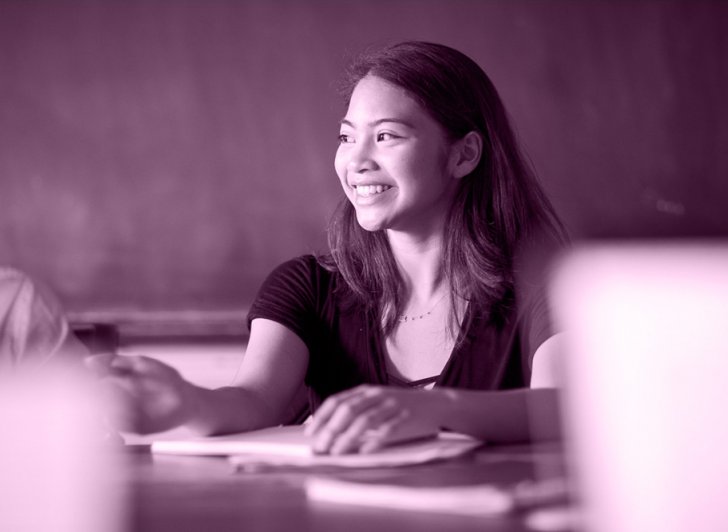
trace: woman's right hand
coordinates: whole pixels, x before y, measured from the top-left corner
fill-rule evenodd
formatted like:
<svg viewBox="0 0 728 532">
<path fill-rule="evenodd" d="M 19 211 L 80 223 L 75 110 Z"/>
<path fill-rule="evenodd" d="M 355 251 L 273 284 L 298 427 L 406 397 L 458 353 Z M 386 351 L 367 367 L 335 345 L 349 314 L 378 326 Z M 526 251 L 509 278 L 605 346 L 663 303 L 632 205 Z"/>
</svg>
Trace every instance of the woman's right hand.
<svg viewBox="0 0 728 532">
<path fill-rule="evenodd" d="M 111 406 L 109 421 L 119 430 L 144 434 L 164 431 L 182 425 L 190 419 L 193 413 L 195 402 L 194 398 L 195 386 L 183 379 L 177 370 L 157 360 L 142 356 L 121 356 L 108 353 L 88 357 L 84 360 L 86 366 L 99 377 L 103 394 L 109 399 Z"/>
</svg>

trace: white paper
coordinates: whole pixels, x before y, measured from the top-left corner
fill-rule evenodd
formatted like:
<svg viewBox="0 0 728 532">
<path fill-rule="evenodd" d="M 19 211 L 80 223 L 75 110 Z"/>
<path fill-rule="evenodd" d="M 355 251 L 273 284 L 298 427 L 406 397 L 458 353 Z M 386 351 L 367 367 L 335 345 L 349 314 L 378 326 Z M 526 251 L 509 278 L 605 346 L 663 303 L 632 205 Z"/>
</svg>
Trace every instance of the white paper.
<svg viewBox="0 0 728 532">
<path fill-rule="evenodd" d="M 312 477 L 306 481 L 306 494 L 310 500 L 332 503 L 402 510 L 479 516 L 503 513 L 514 509 L 515 503 L 512 493 L 491 485 L 425 487 L 402 486 L 382 484 L 370 484 L 339 480 L 326 477 Z"/>
<path fill-rule="evenodd" d="M 387 446 L 375 452 L 364 454 L 324 455 L 314 454 L 311 447 L 312 440 L 303 433 L 303 426 L 285 426 L 224 436 L 156 441 L 152 443 L 152 452 L 170 454 L 230 456 L 231 462 L 237 466 L 280 466 L 303 467 L 328 466 L 345 467 L 379 467 L 407 465 L 460 456 L 482 445 L 481 441 L 460 434 L 450 433 L 441 433 L 431 438 L 418 440 Z"/>
</svg>

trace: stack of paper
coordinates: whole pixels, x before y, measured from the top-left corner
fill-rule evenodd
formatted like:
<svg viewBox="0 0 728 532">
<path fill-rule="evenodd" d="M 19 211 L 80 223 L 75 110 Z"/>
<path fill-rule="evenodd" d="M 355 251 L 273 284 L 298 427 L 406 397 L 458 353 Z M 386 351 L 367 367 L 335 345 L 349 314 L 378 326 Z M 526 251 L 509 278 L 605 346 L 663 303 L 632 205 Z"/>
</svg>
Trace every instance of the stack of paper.
<svg viewBox="0 0 728 532">
<path fill-rule="evenodd" d="M 480 446 L 482 442 L 463 435 L 451 433 L 442 433 L 401 443 L 391 444 L 375 452 L 366 454 L 318 455 L 312 451 L 311 438 L 305 435 L 302 426 L 285 426 L 223 436 L 161 440 L 152 442 L 152 452 L 157 453 L 195 455 L 228 456 L 234 464 L 241 467 L 257 465 L 307 467 L 316 466 L 357 467 L 378 467 L 408 465 L 460 456 Z"/>
</svg>

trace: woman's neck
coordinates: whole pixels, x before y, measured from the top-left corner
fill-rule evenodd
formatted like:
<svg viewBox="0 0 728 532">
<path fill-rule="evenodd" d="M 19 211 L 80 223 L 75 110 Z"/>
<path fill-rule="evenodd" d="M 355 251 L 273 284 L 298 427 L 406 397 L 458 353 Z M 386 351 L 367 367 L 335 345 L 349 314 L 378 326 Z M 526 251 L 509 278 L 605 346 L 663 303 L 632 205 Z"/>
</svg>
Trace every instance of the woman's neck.
<svg viewBox="0 0 728 532">
<path fill-rule="evenodd" d="M 388 231 L 389 242 L 396 262 L 405 283 L 406 293 L 411 304 L 425 303 L 442 296 L 442 291 L 445 287 L 445 281 L 443 269 L 443 239 L 441 235 L 432 235 L 426 238 L 414 237 L 408 234 Z"/>
</svg>

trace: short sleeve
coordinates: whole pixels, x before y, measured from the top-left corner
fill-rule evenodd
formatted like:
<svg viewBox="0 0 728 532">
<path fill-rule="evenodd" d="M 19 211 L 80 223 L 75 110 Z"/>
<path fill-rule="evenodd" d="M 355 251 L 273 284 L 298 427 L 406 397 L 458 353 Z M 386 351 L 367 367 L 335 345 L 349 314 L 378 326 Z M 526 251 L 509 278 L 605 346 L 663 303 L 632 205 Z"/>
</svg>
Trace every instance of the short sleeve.
<svg viewBox="0 0 728 532">
<path fill-rule="evenodd" d="M 548 294 L 548 287 L 554 262 L 565 248 L 566 243 L 544 233 L 537 233 L 525 242 L 515 261 L 516 281 L 516 294 L 519 316 L 519 333 L 521 346 L 523 367 L 528 370 L 529 382 L 534 354 L 543 343 L 555 334 Z"/>
<path fill-rule="evenodd" d="M 538 292 L 527 304 L 521 322 L 521 332 L 522 354 L 526 359 L 526 367 L 531 370 L 534 355 L 538 348 L 549 338 L 554 334 L 548 301 L 543 292 Z"/>
<path fill-rule="evenodd" d="M 316 270 L 317 266 L 315 256 L 304 256 L 286 262 L 280 265 L 272 271 L 262 284 L 248 314 L 247 321 L 249 329 L 253 320 L 257 318 L 267 319 L 280 323 L 299 336 L 310 349 L 313 344 L 312 332 L 316 321 Z"/>
</svg>

